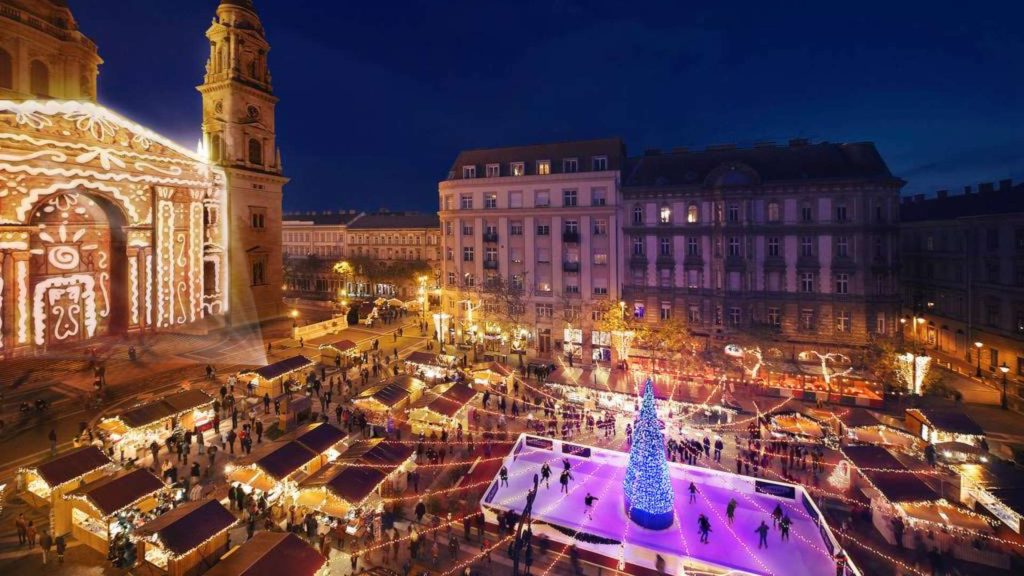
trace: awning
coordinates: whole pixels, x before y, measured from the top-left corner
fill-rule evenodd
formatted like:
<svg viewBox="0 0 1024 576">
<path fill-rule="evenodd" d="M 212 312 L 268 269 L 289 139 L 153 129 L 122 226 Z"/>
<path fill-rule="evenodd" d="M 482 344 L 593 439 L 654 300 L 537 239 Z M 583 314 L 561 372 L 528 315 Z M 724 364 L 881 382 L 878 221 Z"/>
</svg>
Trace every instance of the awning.
<svg viewBox="0 0 1024 576">
<path fill-rule="evenodd" d="M 343 339 L 334 342 L 326 343 L 320 345 L 318 349 L 323 350 L 329 348 L 333 349 L 340 353 L 354 352 L 359 350 L 356 343 L 347 339 Z"/>
<path fill-rule="evenodd" d="M 323 422 L 308 425 L 298 431 L 295 441 L 308 448 L 318 454 L 322 454 L 342 441 L 347 437 L 347 433 L 327 422 Z"/>
<path fill-rule="evenodd" d="M 271 380 L 294 371 L 314 366 L 317 364 L 303 355 L 298 355 L 260 368 L 254 371 L 257 375 L 266 380 Z"/>
<path fill-rule="evenodd" d="M 165 487 L 162 481 L 148 470 L 139 468 L 116 476 L 105 479 L 72 492 L 71 495 L 81 495 L 96 508 L 104 517 L 108 517 L 150 495 L 154 495 Z"/>
<path fill-rule="evenodd" d="M 147 523 L 137 530 L 137 534 L 144 537 L 156 535 L 164 549 L 180 556 L 192 551 L 210 539 L 233 526 L 237 521 L 234 515 L 215 499 L 208 499 L 197 502 L 187 502 Z"/>
<path fill-rule="evenodd" d="M 90 445 L 59 456 L 54 459 L 39 465 L 32 470 L 52 488 L 59 486 L 77 479 L 91 472 L 112 464 L 111 460 L 99 448 Z"/>
<path fill-rule="evenodd" d="M 268 475 L 279 481 L 283 480 L 317 457 L 316 453 L 294 440 L 281 446 L 272 452 L 258 459 L 254 464 Z"/>
</svg>

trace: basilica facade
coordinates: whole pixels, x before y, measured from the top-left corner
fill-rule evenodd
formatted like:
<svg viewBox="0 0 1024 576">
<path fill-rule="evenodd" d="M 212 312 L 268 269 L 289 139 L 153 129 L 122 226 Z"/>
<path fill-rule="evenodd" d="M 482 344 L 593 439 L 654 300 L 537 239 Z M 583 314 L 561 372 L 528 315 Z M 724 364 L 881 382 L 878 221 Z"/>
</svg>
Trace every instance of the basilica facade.
<svg viewBox="0 0 1024 576">
<path fill-rule="evenodd" d="M 244 324 L 280 314 L 281 265 L 280 234 L 281 195 L 284 182 L 274 138 L 274 103 L 266 61 L 268 47 L 257 14 L 249 0 L 223 0 L 208 35 L 212 53 L 200 91 L 204 102 L 203 139 L 198 151 L 188 150 L 94 102 L 99 59 L 95 45 L 79 32 L 69 9 L 59 0 L 0 1 L 0 281 L 0 354 L 32 352 L 100 337 L 151 331 L 165 331 L 200 322 Z"/>
</svg>

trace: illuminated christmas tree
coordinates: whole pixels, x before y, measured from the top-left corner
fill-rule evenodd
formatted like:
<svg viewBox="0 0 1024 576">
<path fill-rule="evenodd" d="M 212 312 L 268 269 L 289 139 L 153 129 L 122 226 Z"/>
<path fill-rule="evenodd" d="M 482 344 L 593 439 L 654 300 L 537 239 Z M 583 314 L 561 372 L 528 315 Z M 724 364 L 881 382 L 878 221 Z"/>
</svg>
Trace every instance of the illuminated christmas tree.
<svg viewBox="0 0 1024 576">
<path fill-rule="evenodd" d="M 665 453 L 665 441 L 657 415 L 652 382 L 649 378 L 645 384 L 644 394 L 639 413 L 634 424 L 633 439 L 624 482 L 625 505 L 629 517 L 640 526 L 650 529 L 659 530 L 667 528 L 673 524 L 673 507 L 674 495 Z"/>
</svg>

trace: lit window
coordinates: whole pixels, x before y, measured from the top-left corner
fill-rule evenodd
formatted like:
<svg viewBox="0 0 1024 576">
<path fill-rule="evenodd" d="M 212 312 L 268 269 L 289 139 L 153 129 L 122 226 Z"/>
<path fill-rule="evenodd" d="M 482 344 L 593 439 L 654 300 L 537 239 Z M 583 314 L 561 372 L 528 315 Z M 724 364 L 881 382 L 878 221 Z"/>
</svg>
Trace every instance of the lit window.
<svg viewBox="0 0 1024 576">
<path fill-rule="evenodd" d="M 662 224 L 667 224 L 671 222 L 671 208 L 667 205 L 661 207 L 659 211 L 659 222 Z"/>
<path fill-rule="evenodd" d="M 687 223 L 699 223 L 699 210 L 696 204 L 690 204 L 687 209 Z"/>
<path fill-rule="evenodd" d="M 537 175 L 549 175 L 551 170 L 551 164 L 549 160 L 541 160 L 537 162 Z"/>
<path fill-rule="evenodd" d="M 767 207 L 767 218 L 768 222 L 775 223 L 780 222 L 781 218 L 779 202 L 773 200 L 768 202 Z"/>
<path fill-rule="evenodd" d="M 513 176 L 523 176 L 525 173 L 525 164 L 522 162 L 514 162 L 510 164 L 510 171 Z"/>
</svg>

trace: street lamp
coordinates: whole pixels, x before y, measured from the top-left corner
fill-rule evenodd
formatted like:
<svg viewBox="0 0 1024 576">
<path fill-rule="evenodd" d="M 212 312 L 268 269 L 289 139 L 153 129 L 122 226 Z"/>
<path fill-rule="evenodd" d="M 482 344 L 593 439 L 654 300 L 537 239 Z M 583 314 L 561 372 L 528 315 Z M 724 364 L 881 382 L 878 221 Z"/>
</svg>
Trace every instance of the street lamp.
<svg viewBox="0 0 1024 576">
<path fill-rule="evenodd" d="M 925 318 L 921 317 L 915 317 L 914 320 L 915 324 L 914 325 L 914 331 L 915 347 L 918 343 L 919 339 L 918 334 L 918 330 L 917 325 L 925 323 Z"/>
<path fill-rule="evenodd" d="M 908 320 L 904 317 L 900 317 L 899 321 L 901 325 L 900 334 L 900 342 L 902 346 L 905 338 L 905 325 Z"/>
<path fill-rule="evenodd" d="M 626 309 L 626 304 L 624 301 L 620 301 L 619 304 L 622 319 L 625 320 L 626 318 L 625 307 Z"/>
<path fill-rule="evenodd" d="M 297 309 L 292 309 L 290 313 L 293 323 L 293 329 L 297 327 L 297 319 L 299 315 L 299 313 Z"/>
<path fill-rule="evenodd" d="M 981 350 L 984 344 L 980 341 L 975 341 L 974 346 L 976 347 L 977 361 L 976 377 L 982 377 L 981 368 Z"/>
<path fill-rule="evenodd" d="M 1008 408 L 1007 389 L 1007 375 L 1009 368 L 1004 360 L 1001 366 L 999 366 L 999 369 L 1002 373 L 1002 384 L 1001 407 L 1004 411 Z"/>
</svg>

